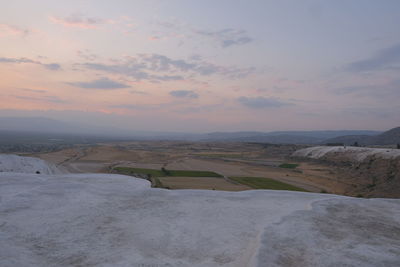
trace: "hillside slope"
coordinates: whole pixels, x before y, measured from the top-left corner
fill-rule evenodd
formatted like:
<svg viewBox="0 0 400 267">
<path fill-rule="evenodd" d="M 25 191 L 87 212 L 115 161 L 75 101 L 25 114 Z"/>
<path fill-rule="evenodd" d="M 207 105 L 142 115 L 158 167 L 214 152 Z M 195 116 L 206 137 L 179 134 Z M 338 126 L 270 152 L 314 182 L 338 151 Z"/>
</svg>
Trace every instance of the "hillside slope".
<svg viewBox="0 0 400 267">
<path fill-rule="evenodd" d="M 347 179 L 349 188 L 349 194 L 355 192 L 364 196 L 377 197 L 400 197 L 400 149 L 387 149 L 356 147 L 347 147 L 339 146 L 335 147 L 323 146 L 318 146 L 298 150 L 292 154 L 292 157 L 305 159 L 303 158 L 317 160 L 332 165 L 343 170 L 342 173 Z"/>
<path fill-rule="evenodd" d="M 400 127 L 397 127 L 383 133 L 375 136 L 371 136 L 368 142 L 370 143 L 368 144 L 386 145 L 395 144 L 400 144 Z"/>
</svg>

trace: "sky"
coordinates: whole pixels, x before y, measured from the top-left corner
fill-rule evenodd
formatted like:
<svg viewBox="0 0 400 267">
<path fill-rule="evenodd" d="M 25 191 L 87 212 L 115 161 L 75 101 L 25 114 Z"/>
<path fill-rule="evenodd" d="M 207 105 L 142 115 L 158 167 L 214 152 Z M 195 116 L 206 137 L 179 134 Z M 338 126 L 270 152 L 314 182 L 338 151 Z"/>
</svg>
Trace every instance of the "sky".
<svg viewBox="0 0 400 267">
<path fill-rule="evenodd" d="M 350 129 L 386 130 L 400 125 L 400 0 L 274 0 L 163 0 L 59 0 L 0 0 L 0 116 L 43 117 L 103 126 L 143 131 L 199 132 L 224 131 L 321 130 Z"/>
</svg>

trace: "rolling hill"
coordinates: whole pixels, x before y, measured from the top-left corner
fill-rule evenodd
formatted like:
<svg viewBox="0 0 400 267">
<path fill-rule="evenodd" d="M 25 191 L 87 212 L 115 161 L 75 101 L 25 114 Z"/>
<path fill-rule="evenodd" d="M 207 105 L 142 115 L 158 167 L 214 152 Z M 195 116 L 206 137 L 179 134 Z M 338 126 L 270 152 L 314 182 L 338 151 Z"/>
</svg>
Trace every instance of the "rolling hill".
<svg viewBox="0 0 400 267">
<path fill-rule="evenodd" d="M 323 143 L 341 143 L 347 145 L 353 145 L 356 141 L 360 145 L 389 145 L 400 144 L 400 127 L 397 127 L 377 135 L 370 136 L 366 135 L 346 135 L 328 139 L 323 141 Z"/>
</svg>

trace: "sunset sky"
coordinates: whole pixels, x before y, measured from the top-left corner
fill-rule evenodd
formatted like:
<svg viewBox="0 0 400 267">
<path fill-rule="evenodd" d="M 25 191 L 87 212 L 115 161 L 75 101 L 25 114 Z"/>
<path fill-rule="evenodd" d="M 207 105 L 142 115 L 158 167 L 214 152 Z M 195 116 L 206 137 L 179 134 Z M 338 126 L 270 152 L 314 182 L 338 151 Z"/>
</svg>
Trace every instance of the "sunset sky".
<svg viewBox="0 0 400 267">
<path fill-rule="evenodd" d="M 146 131 L 178 131 L 182 132 L 350 129 L 385 130 L 400 125 L 400 1 L 394 0 L 291 0 L 200 0 L 142 0 L 59 0 L 1 0 L 0 16 L 0 116 L 46 117 L 60 120 Z"/>
</svg>

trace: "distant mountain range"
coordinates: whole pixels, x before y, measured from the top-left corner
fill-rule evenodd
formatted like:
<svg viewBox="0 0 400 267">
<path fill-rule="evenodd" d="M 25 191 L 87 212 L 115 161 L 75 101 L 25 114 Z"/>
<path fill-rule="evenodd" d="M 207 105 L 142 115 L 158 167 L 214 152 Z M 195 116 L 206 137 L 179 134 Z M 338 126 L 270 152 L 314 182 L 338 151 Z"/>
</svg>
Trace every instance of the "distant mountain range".
<svg viewBox="0 0 400 267">
<path fill-rule="evenodd" d="M 322 142 L 327 139 L 345 135 L 375 135 L 381 133 L 376 131 L 358 130 L 337 130 L 335 131 L 278 131 L 263 133 L 265 132 L 227 132 L 211 133 L 203 135 L 201 139 L 203 141 L 221 141 L 244 142 L 256 142 L 278 144 L 318 144 Z"/>
<path fill-rule="evenodd" d="M 342 143 L 350 146 L 356 142 L 361 145 L 383 145 L 400 143 L 400 127 L 385 132 L 362 130 L 339 130 L 317 131 L 285 131 L 263 132 L 250 131 L 232 132 L 215 132 L 202 134 L 190 133 L 159 132 L 141 131 L 136 131 L 124 129 L 117 129 L 112 127 L 87 125 L 73 123 L 69 123 L 47 118 L 35 117 L 0 117 L 0 136 L 5 133 L 16 132 L 28 134 L 44 134 L 48 136 L 60 134 L 66 135 L 70 134 L 86 136 L 107 137 L 113 140 L 117 139 L 124 140 L 162 140 L 218 142 L 253 142 L 277 144 L 315 144 Z"/>
</svg>

